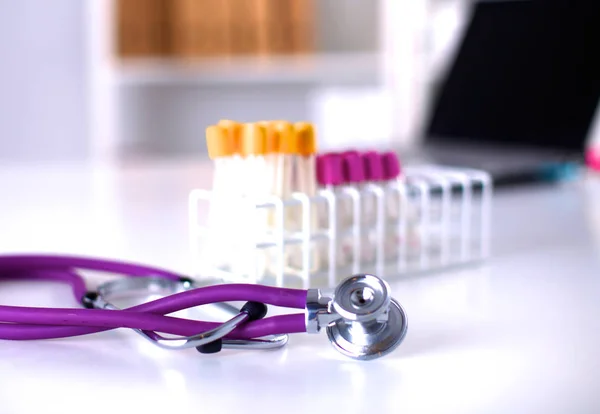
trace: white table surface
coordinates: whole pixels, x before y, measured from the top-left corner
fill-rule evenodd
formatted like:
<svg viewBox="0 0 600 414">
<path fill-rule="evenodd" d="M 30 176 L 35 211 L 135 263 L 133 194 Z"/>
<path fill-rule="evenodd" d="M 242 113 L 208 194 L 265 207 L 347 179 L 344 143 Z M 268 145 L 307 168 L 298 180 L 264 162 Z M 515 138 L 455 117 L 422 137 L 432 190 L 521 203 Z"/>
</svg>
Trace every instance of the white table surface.
<svg viewBox="0 0 600 414">
<path fill-rule="evenodd" d="M 345 359 L 330 346 L 325 335 L 293 335 L 286 349 L 266 352 L 230 351 L 208 356 L 192 350 L 179 352 L 159 350 L 126 329 L 78 338 L 27 342 L 0 341 L 0 413 L 64 413 L 153 412 L 211 412 L 462 413 L 600 413 L 600 179 L 589 179 L 556 187 L 516 189 L 496 194 L 494 202 L 493 258 L 482 267 L 390 281 L 393 293 L 407 311 L 410 329 L 402 346 L 388 357 L 368 363 Z M 187 191 L 210 183 L 210 166 L 198 163 L 182 162 L 140 165 L 101 171 L 77 166 L 0 168 L 0 253 L 44 252 L 92 255 L 140 261 L 185 272 L 190 268 L 187 239 Z M 0 285 L 1 304 L 40 306 L 77 306 L 67 286 L 49 283 L 33 284 L 6 282 Z"/>
</svg>

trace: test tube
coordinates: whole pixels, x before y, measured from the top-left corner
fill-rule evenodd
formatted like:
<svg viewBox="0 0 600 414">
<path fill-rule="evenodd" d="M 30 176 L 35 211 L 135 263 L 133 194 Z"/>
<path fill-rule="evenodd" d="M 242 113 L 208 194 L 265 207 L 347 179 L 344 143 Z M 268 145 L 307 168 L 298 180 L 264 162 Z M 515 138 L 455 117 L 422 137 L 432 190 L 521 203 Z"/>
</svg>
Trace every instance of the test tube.
<svg viewBox="0 0 600 414">
<path fill-rule="evenodd" d="M 344 183 L 344 177 L 342 163 L 342 158 L 341 154 L 332 152 L 323 154 L 317 156 L 316 161 L 316 175 L 318 184 L 326 190 L 336 193 L 339 186 Z"/>
<path fill-rule="evenodd" d="M 297 154 L 294 167 L 295 184 L 293 190 L 312 198 L 316 195 L 317 188 L 316 165 L 315 155 L 317 151 L 317 141 L 314 126 L 307 122 L 296 122 L 294 126 L 295 143 Z M 310 204 L 310 222 L 309 224 L 312 235 L 317 229 L 317 211 L 313 203 Z M 320 257 L 318 249 L 312 249 L 310 256 L 311 258 L 311 264 L 310 271 L 314 271 L 320 267 Z M 293 255 L 292 262 L 294 266 L 301 260 L 301 251 Z M 294 218 L 297 223 L 301 221 L 300 210 L 295 210 Z"/>
<path fill-rule="evenodd" d="M 274 165 L 274 177 L 272 193 L 284 202 L 291 200 L 291 196 L 295 188 L 295 179 L 294 174 L 298 153 L 296 136 L 293 123 L 282 120 L 268 122 L 267 140 L 267 152 L 271 152 Z M 283 271 L 294 270 L 290 263 L 290 256 L 301 256 L 301 247 L 297 245 L 289 245 L 284 247 L 283 252 L 275 255 L 269 263 L 269 267 L 275 275 L 279 274 L 281 270 L 273 266 L 278 266 L 279 260 L 283 260 Z M 300 228 L 300 210 L 292 206 L 284 207 L 284 228 L 276 228 L 283 233 L 288 237 L 290 232 L 297 232 Z M 268 221 L 273 229 L 278 225 L 274 214 L 270 214 Z M 277 256 L 283 253 L 283 257 Z"/>
<path fill-rule="evenodd" d="M 362 239 L 363 230 L 362 227 L 362 194 L 361 187 L 365 180 L 365 173 L 363 163 L 360 155 L 358 151 L 347 151 L 342 154 L 342 167 L 345 185 L 350 188 L 357 191 L 353 194 L 358 195 L 357 200 L 350 197 L 346 197 L 340 200 L 340 212 L 342 240 L 341 240 L 343 255 L 352 259 L 357 259 L 360 263 L 360 251 L 354 251 L 356 238 Z M 349 191 L 346 192 L 351 195 Z"/>
<path fill-rule="evenodd" d="M 275 121 L 272 126 L 273 134 L 277 135 L 279 142 L 279 153 L 277 170 L 278 170 L 276 190 L 278 195 L 285 200 L 290 198 L 294 186 L 293 173 L 298 152 L 296 138 L 292 123 L 285 121 Z M 287 213 L 286 219 L 293 218 Z M 290 220 L 285 220 L 289 223 Z"/>
<path fill-rule="evenodd" d="M 363 187 L 363 204 L 363 214 L 362 218 L 366 232 L 366 239 L 367 243 L 363 246 L 363 261 L 370 262 L 376 258 L 377 246 L 377 233 L 383 229 L 376 228 L 381 212 L 378 211 L 380 194 L 383 190 L 381 183 L 384 177 L 383 165 L 382 161 L 381 154 L 375 151 L 369 151 L 361 154 L 365 176 L 366 183 Z"/>
<path fill-rule="evenodd" d="M 266 128 L 265 155 L 265 159 L 267 171 L 267 175 L 269 190 L 269 194 L 274 195 L 281 196 L 280 189 L 278 185 L 279 177 L 281 173 L 280 168 L 280 161 L 281 157 L 280 150 L 281 135 L 275 127 L 274 122 L 261 122 L 260 124 Z M 272 224 L 272 216 L 270 221 Z"/>
<path fill-rule="evenodd" d="M 408 208 L 400 202 L 403 200 L 399 191 L 390 192 L 386 190 L 386 211 L 385 246 L 385 254 L 386 258 L 396 258 L 398 253 L 398 244 L 405 241 L 401 240 L 400 228 L 398 222 L 400 219 L 400 208 Z M 385 184 L 390 184 L 398 180 L 401 174 L 400 160 L 395 152 L 386 152 L 381 155 L 383 170 L 383 179 Z"/>
<path fill-rule="evenodd" d="M 262 198 L 261 203 L 269 194 L 269 184 L 267 178 L 266 158 L 267 136 L 267 128 L 259 123 L 246 123 L 242 125 L 241 154 L 244 165 L 244 175 L 238 178 L 244 181 L 243 189 L 246 194 L 254 198 Z"/>
<path fill-rule="evenodd" d="M 228 187 L 231 194 L 235 194 L 238 198 L 241 194 L 241 188 L 239 180 L 236 178 L 240 176 L 242 167 L 241 148 L 241 144 L 242 124 L 236 121 L 223 119 L 218 122 L 217 126 L 222 128 L 231 146 L 233 153 L 229 160 L 228 175 L 229 179 L 228 183 Z"/>
<path fill-rule="evenodd" d="M 213 178 L 213 191 L 219 193 L 230 189 L 227 184 L 228 174 L 231 167 L 231 160 L 235 150 L 232 141 L 228 135 L 226 130 L 220 126 L 216 125 L 210 125 L 206 130 L 206 140 L 209 157 L 213 160 L 214 169 Z"/>
<path fill-rule="evenodd" d="M 381 155 L 383 170 L 383 178 L 384 184 L 390 184 L 396 181 L 401 176 L 401 169 L 399 160 L 397 154 L 394 152 L 386 152 Z M 390 197 L 386 197 L 386 211 L 387 219 L 392 221 L 397 220 L 399 215 L 400 203 L 399 197 L 394 198 Z"/>
<path fill-rule="evenodd" d="M 282 159 L 280 151 L 281 135 L 277 129 L 275 121 L 262 121 L 258 124 L 264 127 L 266 132 L 265 143 L 265 177 L 268 195 L 272 195 L 283 198 L 282 187 L 279 182 L 283 172 L 281 163 Z M 276 224 L 275 212 L 274 209 L 267 209 L 267 221 L 270 228 L 275 230 Z"/>
<path fill-rule="evenodd" d="M 232 158 L 235 153 L 234 141 L 223 126 L 213 125 L 206 128 L 206 141 L 209 157 L 213 160 L 214 168 L 213 173 L 212 196 L 208 214 L 207 226 L 210 232 L 206 250 L 211 263 L 218 267 L 224 266 L 228 264 L 225 247 L 226 243 L 225 236 L 232 230 L 227 219 L 227 213 L 232 198 L 235 194 L 235 186 L 231 180 L 232 174 Z"/>
<path fill-rule="evenodd" d="M 339 237 L 340 215 L 340 210 L 337 204 L 339 187 L 344 183 L 341 154 L 335 153 L 326 153 L 318 156 L 316 160 L 317 179 L 320 186 L 330 194 L 334 205 L 329 205 L 319 210 L 319 226 L 332 230 L 330 237 L 335 242 L 335 254 L 336 260 L 332 263 L 332 252 L 329 250 L 329 257 L 326 263 L 329 266 L 339 266 L 343 265 L 347 262 L 347 258 L 343 253 L 341 243 L 338 242 Z"/>
<path fill-rule="evenodd" d="M 298 154 L 296 166 L 297 190 L 312 197 L 316 194 L 317 181 L 316 180 L 316 173 L 315 154 L 317 151 L 316 137 L 314 128 L 310 123 L 304 122 L 299 122 L 294 125 L 294 132 L 296 135 L 296 145 Z"/>
<path fill-rule="evenodd" d="M 267 211 L 263 209 L 257 209 L 257 204 L 264 203 L 269 195 L 269 188 L 265 156 L 266 148 L 266 127 L 257 123 L 246 123 L 242 125 L 240 153 L 242 161 L 242 167 L 236 179 L 241 183 L 242 193 L 245 199 L 236 210 L 240 214 L 234 218 L 239 224 L 239 229 L 235 234 L 241 245 L 239 260 L 236 260 L 237 265 L 234 271 L 239 274 L 248 275 L 255 280 L 264 274 L 266 263 L 266 255 L 256 249 L 256 244 L 267 237 L 269 225 Z"/>
<path fill-rule="evenodd" d="M 371 188 L 380 184 L 384 177 L 383 164 L 381 156 L 378 152 L 373 151 L 369 151 L 361 154 L 361 157 L 365 174 L 365 179 L 367 184 L 371 184 Z M 371 225 L 374 223 L 376 216 L 376 206 L 374 194 L 372 192 L 370 197 L 365 197 L 364 216 L 364 221 L 366 225 Z"/>
</svg>

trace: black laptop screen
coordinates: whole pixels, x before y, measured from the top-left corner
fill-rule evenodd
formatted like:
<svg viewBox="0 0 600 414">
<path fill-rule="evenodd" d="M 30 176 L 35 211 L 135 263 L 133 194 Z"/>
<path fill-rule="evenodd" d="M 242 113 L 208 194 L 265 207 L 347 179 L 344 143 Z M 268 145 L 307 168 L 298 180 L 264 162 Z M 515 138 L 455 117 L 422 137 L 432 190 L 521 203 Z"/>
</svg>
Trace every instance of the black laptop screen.
<svg viewBox="0 0 600 414">
<path fill-rule="evenodd" d="M 433 101 L 431 116 L 426 132 L 428 140 L 439 142 L 450 138 L 482 143 L 487 142 L 582 150 L 594 116 L 600 93 L 600 1 L 507 1 L 483 2 L 474 6 L 472 18 L 460 47 Z"/>
</svg>

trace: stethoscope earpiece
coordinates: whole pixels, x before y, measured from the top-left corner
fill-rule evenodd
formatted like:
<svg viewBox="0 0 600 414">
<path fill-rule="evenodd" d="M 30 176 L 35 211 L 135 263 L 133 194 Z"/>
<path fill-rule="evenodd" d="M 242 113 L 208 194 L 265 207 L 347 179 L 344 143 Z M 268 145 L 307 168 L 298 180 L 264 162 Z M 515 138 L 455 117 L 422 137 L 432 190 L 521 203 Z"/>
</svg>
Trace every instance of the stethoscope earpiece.
<svg viewBox="0 0 600 414">
<path fill-rule="evenodd" d="M 336 350 L 349 357 L 360 360 L 368 360 L 377 358 L 388 354 L 398 347 L 405 337 L 407 330 L 407 319 L 404 311 L 398 302 L 391 297 L 389 287 L 385 281 L 373 275 L 367 274 L 360 274 L 348 278 L 341 282 L 332 294 L 328 295 L 320 290 L 309 289 L 307 300 L 307 332 L 315 332 L 325 327 L 329 339 Z"/>
</svg>

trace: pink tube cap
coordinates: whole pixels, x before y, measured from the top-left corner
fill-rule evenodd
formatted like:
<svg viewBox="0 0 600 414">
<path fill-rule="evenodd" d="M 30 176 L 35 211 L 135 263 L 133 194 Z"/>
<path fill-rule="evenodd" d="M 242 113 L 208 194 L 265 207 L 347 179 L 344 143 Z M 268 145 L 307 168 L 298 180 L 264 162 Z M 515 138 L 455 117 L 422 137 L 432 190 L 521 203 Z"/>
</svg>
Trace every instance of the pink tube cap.
<svg viewBox="0 0 600 414">
<path fill-rule="evenodd" d="M 396 153 L 389 151 L 391 152 L 386 152 L 382 154 L 382 160 L 384 176 L 384 180 L 389 180 L 396 179 L 400 175 L 401 171 L 400 162 L 398 157 Z"/>
<path fill-rule="evenodd" d="M 316 164 L 317 170 L 317 180 L 319 184 L 323 186 L 334 185 L 339 185 L 343 183 L 344 179 L 342 168 L 342 157 L 336 153 L 327 153 L 318 156 Z"/>
<path fill-rule="evenodd" d="M 344 181 L 348 183 L 359 183 L 365 181 L 365 172 L 363 163 L 360 154 L 356 151 L 348 151 L 342 154 L 342 166 Z"/>
<path fill-rule="evenodd" d="M 384 172 L 383 167 L 382 158 L 380 154 L 374 151 L 370 151 L 365 153 L 361 154 L 361 158 L 363 163 L 363 167 L 365 172 L 365 178 L 370 181 L 378 181 L 384 179 Z"/>
</svg>

